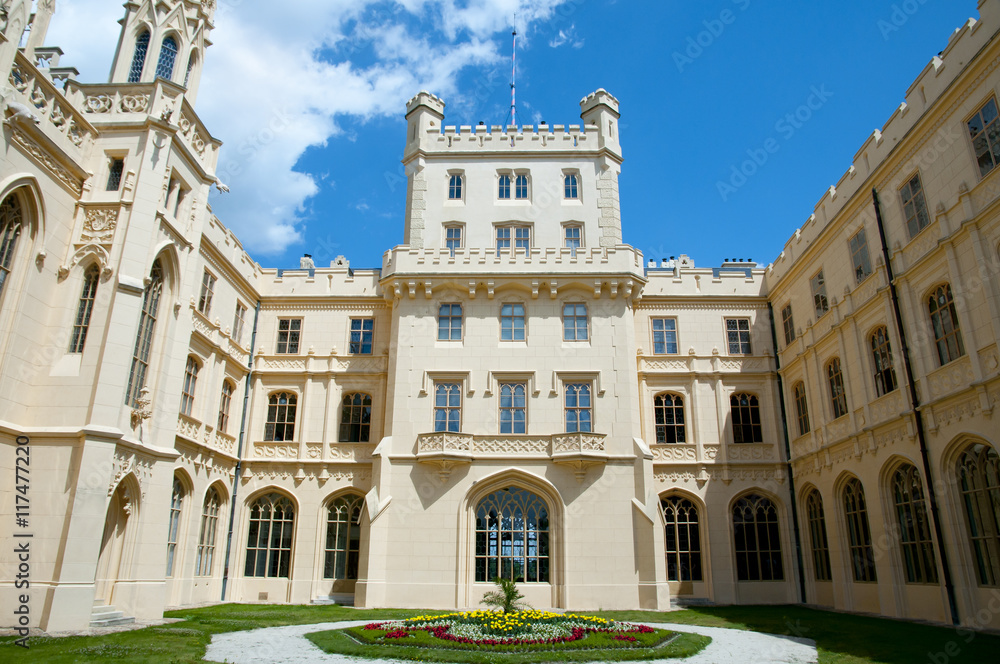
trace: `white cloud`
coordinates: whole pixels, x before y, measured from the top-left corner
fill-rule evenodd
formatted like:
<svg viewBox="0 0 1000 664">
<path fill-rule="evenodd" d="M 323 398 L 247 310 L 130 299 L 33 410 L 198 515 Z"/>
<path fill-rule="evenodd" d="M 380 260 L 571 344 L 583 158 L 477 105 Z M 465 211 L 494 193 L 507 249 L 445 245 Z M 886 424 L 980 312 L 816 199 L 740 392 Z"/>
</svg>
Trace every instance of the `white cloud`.
<svg viewBox="0 0 1000 664">
<path fill-rule="evenodd" d="M 406 100 L 423 88 L 446 97 L 458 96 L 456 77 L 463 68 L 500 62 L 503 42 L 516 8 L 519 32 L 530 33 L 531 24 L 551 17 L 556 7 L 571 0 L 400 0 L 393 5 L 375 0 L 298 0 L 282 3 L 280 11 L 274 11 L 274 3 L 266 0 L 220 0 L 196 107 L 207 126 L 224 144 L 219 163 L 220 178 L 232 187 L 233 195 L 212 197 L 212 205 L 223 221 L 237 232 L 249 250 L 260 255 L 276 255 L 301 240 L 307 201 L 319 191 L 320 177 L 296 171 L 294 167 L 307 148 L 324 145 L 341 133 L 337 117 L 351 116 L 360 119 L 401 115 Z M 60 0 L 47 41 L 64 49 L 63 64 L 79 68 L 83 82 L 105 82 L 118 38 L 121 7 L 106 0 Z M 356 55 L 370 47 L 376 62 L 358 65 Z M 439 26 L 428 34 L 425 25 Z"/>
<path fill-rule="evenodd" d="M 552 48 L 557 48 L 565 44 L 570 44 L 573 48 L 578 49 L 584 46 L 584 39 L 579 38 L 576 34 L 575 29 L 575 25 L 571 25 L 568 29 L 560 30 L 556 36 L 550 40 L 548 45 Z"/>
</svg>

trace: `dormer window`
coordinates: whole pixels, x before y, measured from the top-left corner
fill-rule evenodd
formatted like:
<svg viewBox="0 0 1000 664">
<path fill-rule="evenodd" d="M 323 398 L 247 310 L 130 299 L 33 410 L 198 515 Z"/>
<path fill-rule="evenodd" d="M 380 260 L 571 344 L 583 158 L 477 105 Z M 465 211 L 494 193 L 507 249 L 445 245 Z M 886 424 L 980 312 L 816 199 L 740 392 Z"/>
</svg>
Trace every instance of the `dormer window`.
<svg viewBox="0 0 1000 664">
<path fill-rule="evenodd" d="M 509 200 L 511 197 L 511 179 L 509 175 L 504 174 L 499 176 L 498 183 L 498 199 L 503 200 Z"/>
<path fill-rule="evenodd" d="M 168 36 L 163 40 L 156 71 L 156 76 L 169 80 L 172 78 L 173 71 L 178 51 L 178 47 L 176 39 L 172 36 Z"/>
</svg>

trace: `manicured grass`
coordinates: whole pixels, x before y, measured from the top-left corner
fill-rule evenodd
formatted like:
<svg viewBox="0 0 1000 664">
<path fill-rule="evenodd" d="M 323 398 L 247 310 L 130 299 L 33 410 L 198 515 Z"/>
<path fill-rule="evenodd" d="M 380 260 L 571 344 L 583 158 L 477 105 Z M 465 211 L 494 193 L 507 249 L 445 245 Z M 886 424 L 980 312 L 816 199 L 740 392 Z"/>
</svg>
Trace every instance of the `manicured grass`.
<svg viewBox="0 0 1000 664">
<path fill-rule="evenodd" d="M 554 646 L 495 646 L 487 650 L 455 643 L 443 647 L 441 641 L 422 631 L 413 632 L 405 641 L 407 645 L 385 644 L 367 645 L 354 640 L 368 637 L 361 629 L 335 630 L 306 635 L 315 645 L 328 652 L 361 657 L 417 660 L 428 662 L 455 662 L 473 664 L 510 664 L 552 662 L 624 661 L 687 657 L 701 651 L 711 640 L 697 635 L 682 634 L 658 647 L 622 648 L 620 642 L 613 642 L 607 634 L 591 634 L 581 641 Z M 664 641 L 665 632 L 654 635 L 642 635 L 651 637 L 650 642 Z M 606 648 L 606 650 L 595 650 L 591 648 Z"/>
<path fill-rule="evenodd" d="M 707 607 L 667 613 L 641 612 L 603 612 L 596 614 L 613 619 L 646 623 L 661 622 L 745 629 L 768 633 L 803 636 L 818 641 L 821 664 L 982 664 L 1000 662 L 1000 636 L 957 632 L 953 629 L 819 611 L 793 606 L 743 606 L 739 607 Z M 194 664 L 201 661 L 212 634 L 273 626 L 354 620 L 377 621 L 426 615 L 427 611 L 397 610 L 357 610 L 334 606 L 229 605 L 171 612 L 167 617 L 182 618 L 184 622 L 103 636 L 54 639 L 30 638 L 30 651 L 13 646 L 14 637 L 0 638 L 0 662 L 63 664 L 95 662 L 143 662 L 149 664 Z M 517 662 L 531 662 L 529 655 L 518 654 Z M 424 650 L 423 660 L 432 661 Z M 593 653 L 585 653 L 593 661 Z"/>
<path fill-rule="evenodd" d="M 735 606 L 731 607 L 703 607 L 681 611 L 657 613 L 643 611 L 627 612 L 599 612 L 592 614 L 617 620 L 651 623 L 672 623 L 743 629 L 766 633 L 797 636 L 815 640 L 818 647 L 820 664 L 983 664 L 1000 662 L 1000 636 L 983 634 L 899 621 L 835 613 L 794 606 Z"/>
<path fill-rule="evenodd" d="M 212 634 L 286 625 L 357 620 L 379 620 L 414 617 L 424 612 L 409 610 L 358 610 L 336 606 L 288 606 L 227 604 L 217 606 L 169 612 L 164 617 L 181 618 L 183 622 L 100 636 L 53 638 L 30 637 L 28 650 L 13 645 L 14 637 L 0 638 L 0 663 L 24 662 L 54 664 L 70 664 L 96 662 L 142 662 L 146 664 L 201 664 Z"/>
</svg>

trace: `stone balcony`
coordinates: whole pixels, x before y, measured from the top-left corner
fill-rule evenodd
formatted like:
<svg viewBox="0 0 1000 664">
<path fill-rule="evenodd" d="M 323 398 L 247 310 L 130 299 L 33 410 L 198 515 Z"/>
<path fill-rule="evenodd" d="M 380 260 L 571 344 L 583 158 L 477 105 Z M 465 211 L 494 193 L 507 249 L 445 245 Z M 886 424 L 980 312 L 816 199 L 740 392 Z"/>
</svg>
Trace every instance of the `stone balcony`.
<svg viewBox="0 0 1000 664">
<path fill-rule="evenodd" d="M 178 417 L 177 432 L 178 436 L 208 449 L 213 452 L 220 452 L 228 456 L 235 458 L 237 454 L 235 437 L 217 430 L 213 427 L 205 424 L 194 418 L 180 413 Z"/>
<path fill-rule="evenodd" d="M 481 435 L 447 432 L 418 434 L 416 460 L 420 463 L 436 466 L 442 481 L 446 480 L 454 468 L 482 459 L 543 459 L 572 469 L 578 481 L 582 481 L 591 466 L 606 464 L 609 458 L 605 444 L 606 434 L 577 432 L 546 435 Z"/>
</svg>

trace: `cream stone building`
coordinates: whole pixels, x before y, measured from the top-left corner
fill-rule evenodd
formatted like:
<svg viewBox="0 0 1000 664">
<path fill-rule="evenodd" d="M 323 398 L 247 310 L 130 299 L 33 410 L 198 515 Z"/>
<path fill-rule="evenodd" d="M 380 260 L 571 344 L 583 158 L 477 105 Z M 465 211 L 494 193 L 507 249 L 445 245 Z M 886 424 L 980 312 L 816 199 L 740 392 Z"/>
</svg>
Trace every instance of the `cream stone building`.
<svg viewBox="0 0 1000 664">
<path fill-rule="evenodd" d="M 207 206 L 221 147 L 193 109 L 216 6 L 212 0 L 128 1 L 108 84 L 81 84 L 43 39 L 55 2 L 12 0 L 0 25 L 4 157 L 0 166 L 0 445 L 4 547 L 0 555 L 0 623 L 16 625 L 26 605 L 29 625 L 51 631 L 161 616 L 165 607 L 215 601 L 294 603 L 341 601 L 369 607 L 475 607 L 495 576 L 514 577 L 535 607 L 665 609 L 671 602 L 794 603 L 1000 629 L 1000 430 L 992 414 L 1000 398 L 1000 72 L 1000 0 L 986 0 L 920 75 L 888 122 L 864 143 L 850 168 L 767 269 L 738 259 L 705 269 L 686 256 L 650 259 L 625 242 L 617 188 L 622 162 L 618 99 L 602 89 L 582 99 L 580 125 L 446 127 L 444 101 L 423 91 L 408 102 L 402 156 L 408 179 L 402 243 L 386 251 L 379 269 L 352 269 L 344 257 L 323 268 L 306 255 L 298 269 L 263 269 Z M 25 569 L 14 548 L 26 542 L 31 555 Z"/>
</svg>

